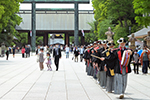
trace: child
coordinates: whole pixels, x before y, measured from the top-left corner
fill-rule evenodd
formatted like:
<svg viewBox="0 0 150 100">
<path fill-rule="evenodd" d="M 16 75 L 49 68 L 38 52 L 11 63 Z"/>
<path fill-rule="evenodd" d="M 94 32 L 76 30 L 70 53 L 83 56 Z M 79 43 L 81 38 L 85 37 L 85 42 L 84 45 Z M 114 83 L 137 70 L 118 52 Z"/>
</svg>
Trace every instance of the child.
<svg viewBox="0 0 150 100">
<path fill-rule="evenodd" d="M 40 51 L 41 51 L 39 55 L 39 60 L 40 70 L 42 71 L 44 68 L 43 61 L 44 63 L 44 57 L 43 50 L 45 49 L 41 48 Z"/>
<path fill-rule="evenodd" d="M 51 59 L 50 53 L 47 53 L 47 60 L 46 65 L 47 63 L 48 71 L 50 71 L 48 70 L 52 71 L 51 64 L 52 64 Z"/>
</svg>

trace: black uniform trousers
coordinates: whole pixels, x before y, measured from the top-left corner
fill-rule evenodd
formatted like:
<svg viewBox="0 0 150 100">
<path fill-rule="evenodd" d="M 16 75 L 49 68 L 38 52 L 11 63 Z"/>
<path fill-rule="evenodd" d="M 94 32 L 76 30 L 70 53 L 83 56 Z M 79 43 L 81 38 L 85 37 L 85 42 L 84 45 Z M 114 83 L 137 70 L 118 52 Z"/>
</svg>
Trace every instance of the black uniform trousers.
<svg viewBox="0 0 150 100">
<path fill-rule="evenodd" d="M 59 65 L 59 55 L 55 56 L 54 62 L 56 66 L 56 71 L 58 71 Z"/>
</svg>

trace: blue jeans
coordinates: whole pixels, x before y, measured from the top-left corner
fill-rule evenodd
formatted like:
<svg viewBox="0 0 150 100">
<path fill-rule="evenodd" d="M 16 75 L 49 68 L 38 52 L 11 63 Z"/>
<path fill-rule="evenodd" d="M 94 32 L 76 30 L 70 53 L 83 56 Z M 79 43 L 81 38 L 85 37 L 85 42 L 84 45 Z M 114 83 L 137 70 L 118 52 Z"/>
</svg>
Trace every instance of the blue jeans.
<svg viewBox="0 0 150 100">
<path fill-rule="evenodd" d="M 142 70 L 143 73 L 147 73 L 148 68 L 149 64 L 149 61 L 143 61 L 143 65 Z"/>
<path fill-rule="evenodd" d="M 66 52 L 66 58 L 69 58 L 69 52 Z"/>
</svg>

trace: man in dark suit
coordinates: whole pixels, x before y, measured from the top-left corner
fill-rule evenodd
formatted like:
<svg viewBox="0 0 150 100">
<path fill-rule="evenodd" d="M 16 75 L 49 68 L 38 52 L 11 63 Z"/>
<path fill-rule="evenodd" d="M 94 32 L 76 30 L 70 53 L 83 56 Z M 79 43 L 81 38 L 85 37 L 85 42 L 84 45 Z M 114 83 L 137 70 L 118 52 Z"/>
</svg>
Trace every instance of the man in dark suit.
<svg viewBox="0 0 150 100">
<path fill-rule="evenodd" d="M 61 51 L 59 47 L 58 48 L 58 44 L 56 44 L 54 49 L 53 50 L 53 54 L 54 62 L 56 66 L 56 71 L 58 71 L 59 64 L 59 60 L 61 57 Z"/>
</svg>

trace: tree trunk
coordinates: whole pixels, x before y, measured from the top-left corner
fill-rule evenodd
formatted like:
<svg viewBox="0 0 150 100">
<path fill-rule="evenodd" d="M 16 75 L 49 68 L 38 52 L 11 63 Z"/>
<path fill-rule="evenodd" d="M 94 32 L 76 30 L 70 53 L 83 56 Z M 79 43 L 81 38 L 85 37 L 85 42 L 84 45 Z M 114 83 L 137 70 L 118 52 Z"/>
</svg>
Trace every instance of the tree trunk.
<svg viewBox="0 0 150 100">
<path fill-rule="evenodd" d="M 128 26 L 127 21 L 126 15 L 124 18 L 124 23 L 126 28 Z"/>
<path fill-rule="evenodd" d="M 123 24 L 121 18 L 119 16 L 119 20 L 121 24 L 121 27 L 123 27 Z"/>
</svg>

